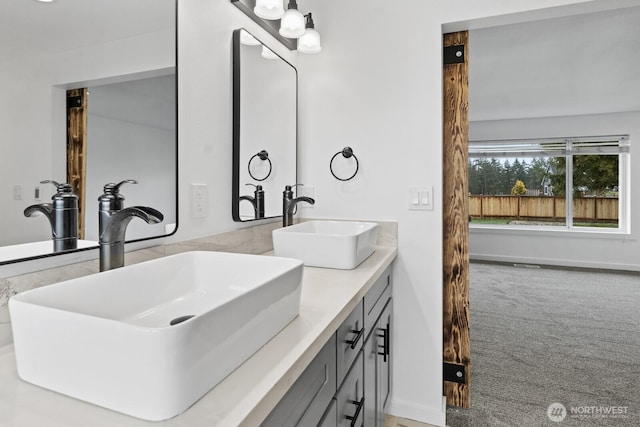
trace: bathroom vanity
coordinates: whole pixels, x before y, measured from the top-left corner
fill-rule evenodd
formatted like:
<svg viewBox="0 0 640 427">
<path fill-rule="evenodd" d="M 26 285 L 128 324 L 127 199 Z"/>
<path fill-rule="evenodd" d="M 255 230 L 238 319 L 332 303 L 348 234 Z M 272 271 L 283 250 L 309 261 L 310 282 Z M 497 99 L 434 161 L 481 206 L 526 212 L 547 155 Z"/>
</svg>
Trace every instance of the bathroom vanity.
<svg viewBox="0 0 640 427">
<path fill-rule="evenodd" d="M 162 422 L 145 421 L 109 410 L 31 385 L 17 378 L 13 345 L 0 347 L 0 425 L 25 426 L 37 425 L 94 426 L 223 426 L 294 425 L 301 410 L 313 426 L 321 422 L 323 426 L 375 426 L 375 418 L 381 419 L 382 409 L 389 390 L 389 355 L 391 308 L 390 269 L 397 252 L 396 246 L 377 246 L 375 252 L 354 270 L 340 270 L 304 267 L 299 316 L 221 382 L 181 415 Z M 308 393 L 314 386 L 316 391 Z"/>
</svg>

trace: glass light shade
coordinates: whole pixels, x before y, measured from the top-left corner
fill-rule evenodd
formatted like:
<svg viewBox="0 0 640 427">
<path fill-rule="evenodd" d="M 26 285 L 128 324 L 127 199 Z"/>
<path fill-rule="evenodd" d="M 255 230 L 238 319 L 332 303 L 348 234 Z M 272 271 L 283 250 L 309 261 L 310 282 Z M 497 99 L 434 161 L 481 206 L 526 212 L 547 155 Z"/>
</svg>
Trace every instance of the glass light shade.
<svg viewBox="0 0 640 427">
<path fill-rule="evenodd" d="M 270 20 L 276 20 L 281 18 L 285 13 L 282 0 L 257 0 L 254 9 L 254 13 L 259 17 L 263 19 Z"/>
<path fill-rule="evenodd" d="M 304 17 L 301 12 L 296 9 L 289 8 L 285 13 L 281 20 L 281 26 L 279 32 L 283 37 L 292 38 L 299 38 L 304 34 L 305 30 L 305 26 Z"/>
<path fill-rule="evenodd" d="M 240 36 L 240 40 L 241 44 L 249 46 L 256 46 L 261 44 L 261 42 L 256 39 L 253 35 L 244 30 L 242 30 Z"/>
<path fill-rule="evenodd" d="M 319 53 L 321 50 L 320 40 L 320 36 L 318 32 L 311 28 L 307 28 L 302 36 L 298 40 L 298 44 L 297 51 L 304 53 Z"/>
<path fill-rule="evenodd" d="M 261 56 L 266 59 L 278 59 L 279 57 L 271 50 L 265 46 L 263 45 L 262 49 Z"/>
</svg>

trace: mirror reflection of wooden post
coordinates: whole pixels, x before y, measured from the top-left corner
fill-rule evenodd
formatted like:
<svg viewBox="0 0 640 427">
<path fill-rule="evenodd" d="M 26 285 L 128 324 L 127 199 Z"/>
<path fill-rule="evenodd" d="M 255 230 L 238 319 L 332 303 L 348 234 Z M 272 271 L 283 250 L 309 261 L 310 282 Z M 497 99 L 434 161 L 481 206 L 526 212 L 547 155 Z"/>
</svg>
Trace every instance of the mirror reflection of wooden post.
<svg viewBox="0 0 640 427">
<path fill-rule="evenodd" d="M 86 156 L 87 134 L 87 88 L 67 90 L 67 181 L 72 187 L 75 193 L 78 197 L 78 239 L 84 239 L 84 225 L 86 174 Z"/>
</svg>

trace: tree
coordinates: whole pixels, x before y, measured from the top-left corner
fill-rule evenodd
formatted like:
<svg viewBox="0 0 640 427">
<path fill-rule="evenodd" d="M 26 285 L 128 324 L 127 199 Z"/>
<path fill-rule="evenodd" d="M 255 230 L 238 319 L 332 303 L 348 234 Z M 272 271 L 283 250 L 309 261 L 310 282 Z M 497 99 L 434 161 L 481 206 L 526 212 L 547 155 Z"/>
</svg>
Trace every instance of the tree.
<svg viewBox="0 0 640 427">
<path fill-rule="evenodd" d="M 487 195 L 504 194 L 501 190 L 501 182 L 503 167 L 501 163 L 493 157 L 490 161 L 486 159 L 479 159 L 469 160 L 468 166 L 469 178 L 468 176 L 469 192 L 472 194 L 482 194 Z"/>
<path fill-rule="evenodd" d="M 603 195 L 608 191 L 612 191 L 618 187 L 618 155 L 578 155 L 574 157 L 574 171 L 573 175 L 574 193 L 578 190 L 583 194 L 594 195 L 596 196 Z"/>
<path fill-rule="evenodd" d="M 573 158 L 573 195 L 575 199 L 584 195 L 602 195 L 609 191 L 614 191 L 618 186 L 618 155 L 575 155 Z M 555 195 L 565 195 L 566 175 L 566 159 L 563 157 L 557 157 L 552 159 L 552 166 L 554 170 L 554 174 L 550 176 Z"/>
<path fill-rule="evenodd" d="M 526 194 L 526 188 L 524 182 L 520 180 L 516 180 L 515 184 L 511 190 L 511 194 L 514 195 L 521 196 Z"/>
</svg>

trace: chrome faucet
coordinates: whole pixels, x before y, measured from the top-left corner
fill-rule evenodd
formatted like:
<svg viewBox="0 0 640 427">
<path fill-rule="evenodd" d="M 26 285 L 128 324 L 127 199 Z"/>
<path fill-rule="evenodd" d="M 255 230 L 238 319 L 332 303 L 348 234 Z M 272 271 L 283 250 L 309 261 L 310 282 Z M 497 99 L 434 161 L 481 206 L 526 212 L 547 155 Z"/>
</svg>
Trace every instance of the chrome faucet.
<svg viewBox="0 0 640 427">
<path fill-rule="evenodd" d="M 245 200 L 249 201 L 252 205 L 254 210 L 254 215 L 255 219 L 261 219 L 265 217 L 265 194 L 262 185 L 246 184 L 247 185 L 251 185 L 255 187 L 254 195 L 253 197 L 246 195 L 240 197 L 239 199 L 240 201 Z"/>
<path fill-rule="evenodd" d="M 293 224 L 293 212 L 297 203 L 302 202 L 306 202 L 312 205 L 316 202 L 313 198 L 304 196 L 295 198 L 293 196 L 292 186 L 286 184 L 283 194 L 283 227 L 287 227 Z M 298 185 L 303 185 L 301 184 L 295 184 Z"/>
<path fill-rule="evenodd" d="M 123 203 L 125 199 L 119 192 L 120 187 L 126 183 L 137 184 L 136 180 L 125 180 L 117 184 L 109 183 L 104 186 L 104 192 L 99 198 L 99 232 L 100 272 L 124 266 L 124 248 L 126 228 L 131 220 L 135 217 L 140 218 L 149 224 L 160 223 L 164 218 L 162 213 L 150 207 L 136 206 L 124 208 Z"/>
<path fill-rule="evenodd" d="M 77 248 L 78 232 L 78 197 L 73 192 L 72 186 L 67 183 L 61 183 L 51 180 L 45 180 L 40 183 L 45 184 L 50 183 L 56 186 L 57 192 L 52 197 L 53 203 L 45 203 L 32 205 L 26 208 L 23 213 L 25 217 L 34 217 L 42 214 L 46 216 L 50 223 L 52 231 L 53 251 L 58 252 L 69 250 Z"/>
</svg>

